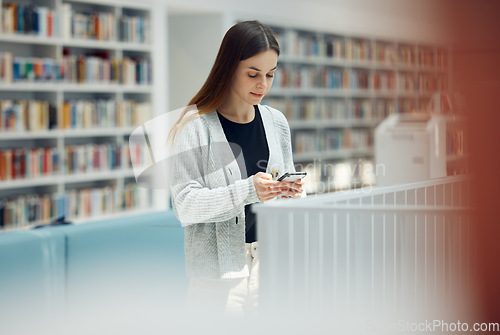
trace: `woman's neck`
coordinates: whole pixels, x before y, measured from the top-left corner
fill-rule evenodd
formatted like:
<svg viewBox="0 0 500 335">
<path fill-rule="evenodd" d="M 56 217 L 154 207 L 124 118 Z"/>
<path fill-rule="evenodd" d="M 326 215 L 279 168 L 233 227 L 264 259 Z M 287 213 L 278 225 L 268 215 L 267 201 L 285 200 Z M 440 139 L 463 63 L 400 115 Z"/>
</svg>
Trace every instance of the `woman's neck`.
<svg viewBox="0 0 500 335">
<path fill-rule="evenodd" d="M 255 110 L 253 106 L 245 102 L 235 103 L 232 99 L 228 99 L 216 110 L 227 119 L 234 122 L 239 123 L 248 123 L 254 120 L 255 114 Z"/>
</svg>

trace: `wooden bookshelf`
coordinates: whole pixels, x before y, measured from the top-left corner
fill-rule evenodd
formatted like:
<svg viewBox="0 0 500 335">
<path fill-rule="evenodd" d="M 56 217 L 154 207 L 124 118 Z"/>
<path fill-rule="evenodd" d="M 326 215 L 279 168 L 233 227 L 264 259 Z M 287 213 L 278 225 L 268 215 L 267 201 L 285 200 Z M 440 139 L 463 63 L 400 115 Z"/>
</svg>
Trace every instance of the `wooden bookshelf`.
<svg viewBox="0 0 500 335">
<path fill-rule="evenodd" d="M 47 223 L 64 214 L 68 220 L 80 223 L 99 217 L 122 215 L 129 213 L 168 209 L 168 201 L 158 202 L 154 192 L 136 185 L 128 147 L 128 137 L 136 127 L 155 116 L 154 111 L 166 111 L 166 100 L 154 84 L 165 80 L 153 77 L 153 65 L 160 77 L 165 55 L 158 51 L 166 48 L 162 38 L 157 38 L 153 49 L 153 31 L 165 23 L 159 23 L 162 11 L 154 5 L 110 0 L 86 0 L 8 1 L 3 0 L 0 30 L 0 171 L 0 232 L 26 228 Z"/>
</svg>

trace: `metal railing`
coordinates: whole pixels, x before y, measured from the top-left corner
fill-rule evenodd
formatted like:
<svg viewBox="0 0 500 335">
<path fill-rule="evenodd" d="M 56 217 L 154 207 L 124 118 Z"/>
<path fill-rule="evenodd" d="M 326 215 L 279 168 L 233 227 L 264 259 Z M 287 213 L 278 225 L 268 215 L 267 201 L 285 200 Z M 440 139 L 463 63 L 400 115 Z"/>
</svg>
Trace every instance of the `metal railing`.
<svg viewBox="0 0 500 335">
<path fill-rule="evenodd" d="M 366 312 L 371 313 L 425 312 L 432 310 L 439 310 L 457 299 L 456 292 L 466 292 L 469 282 L 467 274 L 470 268 L 469 255 L 470 251 L 469 230 L 471 215 L 469 194 L 470 182 L 467 177 L 449 177 L 440 179 L 403 185 L 354 190 L 290 200 L 271 201 L 255 207 L 259 224 L 260 272 L 260 303 L 263 309 L 284 309 L 317 314 Z"/>
</svg>

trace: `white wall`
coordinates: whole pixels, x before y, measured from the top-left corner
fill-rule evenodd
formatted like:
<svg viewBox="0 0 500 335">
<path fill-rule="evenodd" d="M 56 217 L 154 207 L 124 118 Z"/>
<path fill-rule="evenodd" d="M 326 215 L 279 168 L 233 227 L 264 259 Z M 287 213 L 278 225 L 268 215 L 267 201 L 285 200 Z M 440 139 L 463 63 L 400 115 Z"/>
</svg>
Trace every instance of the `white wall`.
<svg viewBox="0 0 500 335">
<path fill-rule="evenodd" d="M 443 26 L 446 15 L 440 7 L 442 0 L 287 0 L 209 0 L 157 0 L 164 2 L 170 8 L 182 8 L 186 10 L 208 11 L 232 13 L 242 13 L 246 18 L 265 19 L 270 19 L 296 26 L 301 26 L 330 31 L 338 31 L 344 33 L 371 35 L 382 37 L 434 42 L 442 41 L 445 37 Z"/>
<path fill-rule="evenodd" d="M 169 89 L 169 110 L 173 110 L 187 105 L 189 101 L 197 92 L 201 87 L 207 77 L 214 62 L 222 39 L 227 29 L 223 15 L 218 13 L 198 14 L 200 13 L 188 13 L 176 11 L 170 11 L 168 18 L 168 43 L 169 51 L 168 55 L 170 80 Z"/>
</svg>

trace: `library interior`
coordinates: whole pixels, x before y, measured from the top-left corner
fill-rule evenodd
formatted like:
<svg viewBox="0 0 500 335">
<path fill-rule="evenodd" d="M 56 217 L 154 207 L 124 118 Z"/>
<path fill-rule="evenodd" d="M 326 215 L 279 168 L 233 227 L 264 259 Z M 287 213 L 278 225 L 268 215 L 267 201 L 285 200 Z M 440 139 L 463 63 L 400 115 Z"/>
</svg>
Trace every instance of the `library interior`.
<svg viewBox="0 0 500 335">
<path fill-rule="evenodd" d="M 0 334 L 56 334 L 219 333 L 224 330 L 273 333 L 280 331 L 385 334 L 411 331 L 500 333 L 500 263 L 500 228 L 497 216 L 498 167 L 500 70 L 500 2 L 493 0 L 293 0 L 215 1 L 185 0 L 0 0 Z M 193 315 L 182 307 L 191 288 L 190 277 L 192 258 L 193 230 L 213 229 L 221 269 L 233 250 L 223 250 L 227 222 L 182 223 L 175 208 L 188 189 L 204 188 L 208 194 L 217 187 L 210 180 L 218 171 L 202 176 L 180 193 L 169 169 L 185 156 L 168 150 L 171 132 L 209 76 L 226 32 L 238 22 L 256 20 L 271 28 L 280 50 L 270 89 L 254 108 L 262 117 L 270 152 L 269 162 L 278 159 L 272 148 L 280 133 L 270 134 L 263 106 L 270 106 L 285 122 L 294 171 L 303 171 L 303 197 L 262 201 L 252 205 L 232 194 L 233 207 L 246 210 L 235 214 L 236 225 L 250 207 L 259 228 L 259 319 L 209 318 L 204 312 L 197 316 L 206 322 L 191 322 Z M 236 152 L 229 162 L 217 162 L 231 181 Z M 221 99 L 208 107 L 223 120 Z M 274 179 L 287 171 L 275 170 L 268 164 L 267 171 Z M 206 155 L 216 152 L 208 140 Z"/>
</svg>

